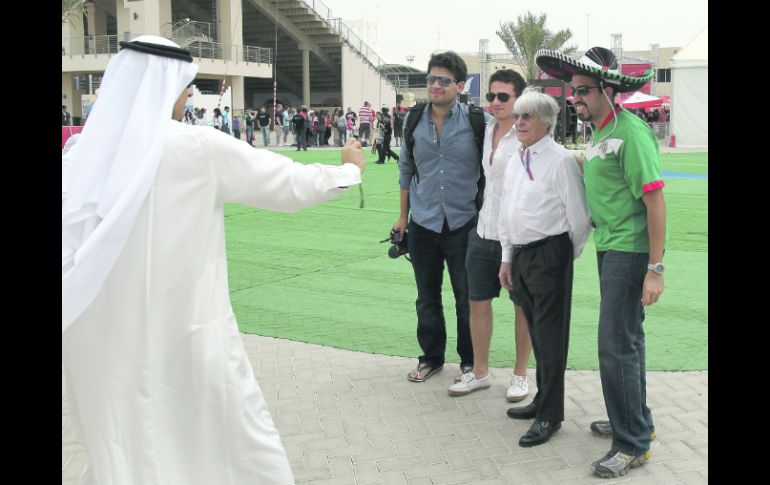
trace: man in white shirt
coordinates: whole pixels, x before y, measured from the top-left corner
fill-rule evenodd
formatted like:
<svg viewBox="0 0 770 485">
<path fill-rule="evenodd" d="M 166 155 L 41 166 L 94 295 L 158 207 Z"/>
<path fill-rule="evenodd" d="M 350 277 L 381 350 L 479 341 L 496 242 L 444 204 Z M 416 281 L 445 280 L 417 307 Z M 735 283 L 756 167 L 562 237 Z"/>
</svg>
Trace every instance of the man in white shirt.
<svg viewBox="0 0 770 485">
<path fill-rule="evenodd" d="M 585 193 L 579 168 L 570 152 L 554 142 L 553 135 L 559 109 L 555 100 L 547 94 L 527 91 L 515 102 L 513 116 L 520 148 L 506 171 L 501 204 L 499 229 L 502 248 L 502 262 L 499 275 L 501 283 L 521 305 L 527 318 L 536 361 L 536 376 L 538 391 L 531 404 L 524 407 L 510 408 L 506 414 L 515 419 L 535 419 L 528 432 L 519 439 L 519 446 L 528 447 L 545 443 L 559 429 L 564 418 L 564 376 L 567 360 L 573 275 L 573 260 L 580 255 L 590 233 L 590 222 Z"/>
<path fill-rule="evenodd" d="M 473 370 L 464 374 L 447 389 L 450 395 L 461 396 L 491 386 L 491 377 L 488 371 L 489 352 L 493 324 L 492 299 L 499 296 L 501 288 L 498 276 L 501 260 L 501 247 L 498 234 L 498 223 L 504 174 L 510 159 L 518 154 L 519 145 L 512 116 L 514 103 L 527 85 L 521 74 L 505 68 L 495 72 L 489 79 L 489 91 L 486 96 L 494 116 L 487 124 L 484 142 L 482 163 L 486 181 L 483 204 L 480 211 L 477 226 L 469 232 L 466 265 L 470 310 L 470 324 L 474 358 Z M 515 317 L 516 362 L 510 384 L 506 392 L 508 402 L 522 401 L 529 393 L 527 379 L 527 363 L 532 347 L 526 318 L 520 305 L 514 300 Z"/>
<path fill-rule="evenodd" d="M 230 304 L 224 233 L 224 203 L 235 202 L 270 210 L 293 211 L 329 200 L 360 181 L 365 159 L 358 145 L 342 149 L 343 166 L 299 164 L 270 151 L 253 148 L 220 131 L 180 123 L 190 84 L 198 70 L 189 53 L 164 37 L 141 36 L 130 42 L 119 42 L 123 48 L 109 63 L 87 129 L 64 158 L 62 177 L 62 357 L 73 424 L 88 454 L 88 468 L 80 483 L 107 485 L 134 484 L 238 485 L 294 483 L 289 463 L 247 356 Z"/>
</svg>

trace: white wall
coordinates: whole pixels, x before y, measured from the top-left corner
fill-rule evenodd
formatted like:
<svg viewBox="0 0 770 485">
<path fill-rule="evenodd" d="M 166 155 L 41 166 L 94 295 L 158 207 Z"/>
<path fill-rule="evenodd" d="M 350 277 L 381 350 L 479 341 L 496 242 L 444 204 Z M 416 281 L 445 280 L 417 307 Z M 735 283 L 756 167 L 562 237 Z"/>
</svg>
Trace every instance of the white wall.
<svg viewBox="0 0 770 485">
<path fill-rule="evenodd" d="M 368 101 L 377 112 L 384 106 L 390 108 L 396 104 L 396 91 L 394 87 L 386 82 L 370 65 L 359 56 L 347 45 L 343 44 L 341 48 L 342 52 L 341 60 L 342 86 L 342 107 L 345 108 L 349 106 L 356 111 L 362 106 L 364 101 Z"/>
<path fill-rule="evenodd" d="M 708 66 L 679 66 L 675 65 L 672 69 L 672 79 L 673 93 L 671 97 L 671 125 L 670 130 L 671 134 L 676 136 L 676 146 L 692 147 L 708 146 Z"/>
</svg>

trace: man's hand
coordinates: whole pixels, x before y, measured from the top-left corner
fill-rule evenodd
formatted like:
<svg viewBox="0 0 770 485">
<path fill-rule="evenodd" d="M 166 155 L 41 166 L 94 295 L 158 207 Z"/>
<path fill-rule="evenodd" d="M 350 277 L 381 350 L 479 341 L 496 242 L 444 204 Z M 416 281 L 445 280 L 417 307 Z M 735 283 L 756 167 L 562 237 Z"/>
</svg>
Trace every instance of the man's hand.
<svg viewBox="0 0 770 485">
<path fill-rule="evenodd" d="M 643 291 L 642 302 L 644 306 L 652 305 L 658 301 L 664 289 L 664 282 L 663 275 L 660 275 L 652 271 L 648 271 L 645 277 L 643 285 Z"/>
<path fill-rule="evenodd" d="M 511 263 L 503 262 L 501 265 L 498 276 L 502 287 L 509 291 L 513 290 L 512 289 L 512 278 Z"/>
<path fill-rule="evenodd" d="M 405 234 L 405 230 L 407 226 L 407 219 L 405 218 L 400 217 L 394 224 L 392 228 L 394 232 L 395 231 L 399 232 L 400 237 L 399 241 L 403 240 Z"/>
<path fill-rule="evenodd" d="M 355 139 L 349 139 L 341 151 L 341 157 L 342 163 L 354 163 L 363 173 L 366 163 L 365 158 L 361 148 L 361 144 Z"/>
</svg>

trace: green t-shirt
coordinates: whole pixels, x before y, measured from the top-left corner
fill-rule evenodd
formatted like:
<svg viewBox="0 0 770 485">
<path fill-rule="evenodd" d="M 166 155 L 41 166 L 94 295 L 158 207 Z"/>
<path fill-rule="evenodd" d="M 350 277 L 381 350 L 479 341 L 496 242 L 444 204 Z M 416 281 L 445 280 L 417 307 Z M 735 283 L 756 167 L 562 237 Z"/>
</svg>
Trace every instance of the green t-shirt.
<svg viewBox="0 0 770 485">
<path fill-rule="evenodd" d="M 597 251 L 612 250 L 637 253 L 649 252 L 649 237 L 647 227 L 647 210 L 641 196 L 645 193 L 665 186 L 661 176 L 657 141 L 648 125 L 638 117 L 622 109 L 617 115 L 617 128 L 612 118 L 603 128 L 595 130 L 592 141 L 587 147 L 584 165 L 584 177 L 587 199 L 592 219 L 595 225 L 594 240 Z M 601 143 L 594 145 L 593 140 L 601 140 L 610 133 Z"/>
</svg>

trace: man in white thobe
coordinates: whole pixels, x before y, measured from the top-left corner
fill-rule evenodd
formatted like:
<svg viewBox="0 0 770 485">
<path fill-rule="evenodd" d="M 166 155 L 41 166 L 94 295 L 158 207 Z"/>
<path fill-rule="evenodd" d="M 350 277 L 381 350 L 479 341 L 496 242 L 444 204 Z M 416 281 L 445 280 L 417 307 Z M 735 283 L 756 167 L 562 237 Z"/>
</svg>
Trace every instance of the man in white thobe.
<svg viewBox="0 0 770 485">
<path fill-rule="evenodd" d="M 187 89 L 198 71 L 189 54 L 167 39 L 144 35 L 130 42 L 120 42 L 124 49 L 110 61 L 89 124 L 62 164 L 62 353 L 72 420 L 90 459 L 80 484 L 117 485 L 222 485 L 293 484 L 293 476 L 281 441 L 249 363 L 229 300 L 223 212 L 224 203 L 235 202 L 270 210 L 295 211 L 331 199 L 358 182 L 365 163 L 358 143 L 343 148 L 341 166 L 299 164 L 277 154 L 256 149 L 220 131 L 181 123 Z"/>
</svg>

